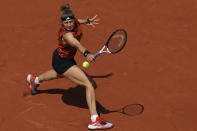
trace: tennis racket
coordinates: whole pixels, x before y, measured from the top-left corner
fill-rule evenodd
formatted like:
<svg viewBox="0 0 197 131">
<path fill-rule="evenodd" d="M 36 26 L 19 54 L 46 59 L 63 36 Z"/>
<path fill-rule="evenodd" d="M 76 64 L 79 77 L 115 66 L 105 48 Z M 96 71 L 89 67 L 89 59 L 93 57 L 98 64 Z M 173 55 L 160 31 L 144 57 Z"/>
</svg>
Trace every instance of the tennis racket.
<svg viewBox="0 0 197 131">
<path fill-rule="evenodd" d="M 119 52 L 125 47 L 127 40 L 127 32 L 123 29 L 118 29 L 116 30 L 111 34 L 106 43 L 100 51 L 95 54 L 94 55 L 95 59 L 98 56 L 102 53 L 104 53 L 115 54 Z"/>
<path fill-rule="evenodd" d="M 123 29 L 118 29 L 116 30 L 111 34 L 106 43 L 100 51 L 95 54 L 94 53 L 94 58 L 95 58 L 101 54 L 102 53 L 104 53 L 115 54 L 119 52 L 125 47 L 127 40 L 127 32 Z M 88 61 L 84 61 L 83 63 L 84 63 Z"/>
<path fill-rule="evenodd" d="M 127 105 L 124 107 L 118 110 L 109 111 L 112 112 L 117 112 L 130 116 L 134 116 L 142 114 L 144 110 L 144 106 L 140 104 L 131 104 Z"/>
</svg>

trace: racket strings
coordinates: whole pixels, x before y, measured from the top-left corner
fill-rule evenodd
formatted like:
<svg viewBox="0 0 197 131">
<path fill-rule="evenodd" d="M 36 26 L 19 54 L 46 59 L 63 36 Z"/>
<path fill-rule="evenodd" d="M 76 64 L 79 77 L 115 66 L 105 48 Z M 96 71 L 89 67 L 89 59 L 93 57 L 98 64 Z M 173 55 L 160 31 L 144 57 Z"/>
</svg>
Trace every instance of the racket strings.
<svg viewBox="0 0 197 131">
<path fill-rule="evenodd" d="M 114 34 L 113 34 L 111 38 L 108 42 L 108 49 L 111 51 L 109 52 L 115 53 L 121 50 L 124 46 L 126 42 L 126 33 L 124 31 L 120 30 L 121 31 L 118 31 Z"/>
</svg>

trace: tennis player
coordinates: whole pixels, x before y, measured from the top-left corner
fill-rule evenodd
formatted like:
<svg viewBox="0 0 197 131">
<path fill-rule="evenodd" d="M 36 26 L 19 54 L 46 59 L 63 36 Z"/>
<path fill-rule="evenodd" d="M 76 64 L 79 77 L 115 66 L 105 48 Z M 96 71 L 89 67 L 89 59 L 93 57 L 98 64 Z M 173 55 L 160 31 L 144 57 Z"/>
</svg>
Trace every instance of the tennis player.
<svg viewBox="0 0 197 131">
<path fill-rule="evenodd" d="M 89 125 L 88 126 L 89 129 L 105 129 L 112 128 L 113 124 L 105 121 L 99 117 L 96 109 L 96 105 L 95 92 L 93 87 L 91 83 L 88 79 L 84 72 L 77 66 L 74 57 L 78 49 L 84 56 L 88 62 L 92 62 L 94 60 L 94 56 L 80 43 L 80 41 L 82 37 L 82 31 L 80 26 L 83 24 L 88 25 L 95 27 L 95 26 L 99 20 L 96 15 L 92 18 L 81 19 L 77 19 L 74 14 L 70 8 L 69 4 L 66 4 L 61 6 L 61 11 L 60 15 L 61 19 L 61 26 L 59 32 L 59 39 L 58 37 L 59 42 L 58 46 L 55 50 L 52 56 L 52 67 L 54 68 L 38 76 L 34 76 L 30 74 L 27 77 L 27 81 L 29 84 L 30 89 L 32 94 L 36 94 L 38 86 L 43 82 L 50 80 L 56 79 L 60 78 L 65 77 L 69 79 L 76 84 L 84 86 L 86 89 L 86 98 L 90 113 L 91 116 Z"/>
</svg>

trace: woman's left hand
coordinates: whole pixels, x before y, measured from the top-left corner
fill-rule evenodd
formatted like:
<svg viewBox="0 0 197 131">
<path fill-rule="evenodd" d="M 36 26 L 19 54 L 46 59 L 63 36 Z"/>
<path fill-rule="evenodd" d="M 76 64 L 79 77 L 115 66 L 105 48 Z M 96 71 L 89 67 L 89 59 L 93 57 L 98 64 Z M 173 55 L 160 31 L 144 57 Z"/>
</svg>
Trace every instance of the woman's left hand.
<svg viewBox="0 0 197 131">
<path fill-rule="evenodd" d="M 88 25 L 89 25 L 95 28 L 96 26 L 94 25 L 99 24 L 98 21 L 101 20 L 97 18 L 97 15 L 95 15 L 95 16 L 91 18 L 87 17 L 86 20 L 87 20 L 85 24 Z"/>
</svg>

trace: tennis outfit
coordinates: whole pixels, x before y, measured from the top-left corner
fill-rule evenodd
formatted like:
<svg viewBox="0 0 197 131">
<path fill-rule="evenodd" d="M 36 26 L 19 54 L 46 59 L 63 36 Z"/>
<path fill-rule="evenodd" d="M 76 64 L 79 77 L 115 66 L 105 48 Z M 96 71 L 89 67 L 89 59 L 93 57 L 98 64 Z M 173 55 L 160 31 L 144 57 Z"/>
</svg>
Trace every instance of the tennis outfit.
<svg viewBox="0 0 197 131">
<path fill-rule="evenodd" d="M 74 65 L 76 65 L 76 63 L 74 59 L 75 54 L 76 56 L 77 48 L 73 47 L 72 46 L 68 44 L 64 45 L 63 40 L 62 38 L 64 34 L 68 32 L 64 27 L 63 25 L 62 25 L 59 30 L 58 34 L 58 38 L 59 44 L 58 42 L 58 47 L 54 52 L 52 58 L 52 66 L 57 73 L 60 74 L 64 73 L 65 72 L 71 67 Z M 74 30 L 72 32 L 73 36 L 79 41 L 81 40 L 83 34 L 79 23 L 76 19 L 76 26 Z"/>
<path fill-rule="evenodd" d="M 61 74 L 65 72 L 71 67 L 76 64 L 74 57 L 76 54 L 77 50 L 76 48 L 71 46 L 68 44 L 64 45 L 62 38 L 64 34 L 68 32 L 64 27 L 63 24 L 60 28 L 58 35 L 59 45 L 58 43 L 58 48 L 53 52 L 52 59 L 52 65 L 55 71 L 59 74 Z M 99 129 L 109 129 L 113 127 L 113 124 L 108 122 L 104 120 L 97 116 L 96 121 L 92 121 L 92 119 L 88 125 L 88 129 L 92 130 Z M 30 74 L 27 77 L 27 81 L 29 84 L 29 88 L 31 91 L 32 95 L 35 95 L 39 93 L 40 92 L 36 89 L 39 85 L 39 83 L 35 81 L 37 80 L 35 79 L 39 78 Z M 82 36 L 82 30 L 81 30 L 79 22 L 76 20 L 76 27 L 72 32 L 73 36 L 78 40 L 80 41 Z"/>
</svg>

